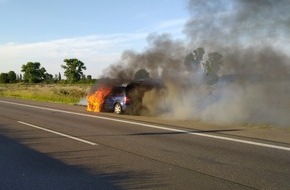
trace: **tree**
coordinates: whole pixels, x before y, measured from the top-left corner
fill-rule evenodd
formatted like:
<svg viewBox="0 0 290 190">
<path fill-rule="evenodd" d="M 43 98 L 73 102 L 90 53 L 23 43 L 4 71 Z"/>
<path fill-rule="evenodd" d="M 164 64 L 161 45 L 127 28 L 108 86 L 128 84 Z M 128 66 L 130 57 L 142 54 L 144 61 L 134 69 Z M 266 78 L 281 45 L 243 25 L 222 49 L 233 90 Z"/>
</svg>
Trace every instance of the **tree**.
<svg viewBox="0 0 290 190">
<path fill-rule="evenodd" d="M 29 62 L 25 65 L 22 65 L 22 70 L 20 71 L 24 72 L 24 79 L 26 82 L 33 83 L 37 83 L 43 81 L 45 79 L 46 75 L 45 76 L 46 71 L 44 67 L 41 67 L 41 64 L 38 62 Z"/>
<path fill-rule="evenodd" d="M 52 81 L 53 79 L 53 75 L 48 73 L 45 73 L 45 80 L 48 81 Z"/>
<path fill-rule="evenodd" d="M 59 71 L 58 77 L 58 81 L 61 81 L 61 75 Z"/>
<path fill-rule="evenodd" d="M 15 72 L 13 71 L 9 71 L 8 74 L 8 78 L 10 83 L 15 83 L 17 79 L 17 76 Z"/>
<path fill-rule="evenodd" d="M 7 73 L 1 73 L 0 76 L 0 83 L 12 83 L 16 82 L 17 78 L 17 76 L 15 72 L 14 71 L 10 71 Z"/>
<path fill-rule="evenodd" d="M 92 76 L 91 75 L 87 75 L 87 80 L 90 81 L 92 80 Z"/>
<path fill-rule="evenodd" d="M 223 63 L 223 56 L 220 54 L 216 52 L 212 52 L 214 53 L 209 53 L 208 56 L 208 60 L 204 63 L 203 64 L 206 74 L 207 75 L 217 74 L 218 71 Z"/>
<path fill-rule="evenodd" d="M 208 54 L 208 58 L 206 62 L 202 64 L 204 65 L 203 66 L 205 74 L 205 80 L 207 84 L 213 84 L 217 82 L 219 77 L 218 76 L 218 72 L 223 63 L 223 56 L 220 54 L 216 52 L 213 52 Z"/>
<path fill-rule="evenodd" d="M 223 56 L 217 52 L 212 52 L 208 53 L 207 59 L 204 62 L 204 58 L 205 50 L 201 47 L 199 47 L 199 48 L 188 54 L 185 58 L 185 64 L 190 68 L 194 70 L 192 71 L 196 71 L 199 69 L 203 68 L 205 76 L 204 74 L 204 78 L 205 80 L 208 84 L 212 84 L 218 80 L 218 76 L 217 74 L 220 68 L 223 64 Z"/>
<path fill-rule="evenodd" d="M 64 74 L 69 82 L 75 82 L 80 80 L 83 76 L 83 70 L 86 70 L 86 67 L 85 67 L 83 62 L 77 59 L 64 59 L 64 63 L 65 61 L 66 65 L 61 65 L 62 68 L 65 69 Z"/>
<path fill-rule="evenodd" d="M 6 73 L 1 73 L 0 76 L 0 83 L 8 83 L 9 81 L 8 74 Z"/>
<path fill-rule="evenodd" d="M 134 80 L 146 79 L 150 78 L 150 76 L 148 72 L 144 69 L 141 69 L 137 71 L 134 76 Z"/>
<path fill-rule="evenodd" d="M 185 58 L 185 64 L 190 67 L 192 67 L 195 71 L 199 69 L 202 63 L 204 54 L 205 54 L 205 52 L 204 48 L 200 47 L 198 48 L 192 52 L 188 54 Z"/>
</svg>

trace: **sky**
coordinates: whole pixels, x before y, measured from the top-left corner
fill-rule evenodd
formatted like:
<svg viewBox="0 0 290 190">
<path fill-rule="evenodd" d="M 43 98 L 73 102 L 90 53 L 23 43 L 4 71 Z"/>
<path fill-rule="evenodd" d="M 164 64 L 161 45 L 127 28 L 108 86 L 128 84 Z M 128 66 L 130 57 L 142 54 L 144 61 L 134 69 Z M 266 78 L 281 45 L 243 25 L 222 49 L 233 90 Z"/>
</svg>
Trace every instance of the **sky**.
<svg viewBox="0 0 290 190">
<path fill-rule="evenodd" d="M 102 71 L 110 65 L 118 61 L 121 55 L 124 50 L 130 50 L 141 51 L 145 49 L 147 44 L 146 39 L 149 34 L 154 33 L 160 34 L 169 33 L 171 37 L 179 39 L 184 37 L 182 30 L 189 17 L 187 9 L 187 0 L 119 0 L 48 0 L 0 0 L 0 21 L 1 25 L 0 34 L 0 73 L 14 71 L 19 75 L 21 72 L 21 67 L 28 62 L 40 62 L 41 66 L 45 68 L 49 74 L 55 75 L 60 72 L 63 76 L 64 71 L 61 67 L 64 59 L 76 58 L 83 62 L 87 68 L 83 73 L 92 76 L 97 79 L 102 73 Z"/>
</svg>

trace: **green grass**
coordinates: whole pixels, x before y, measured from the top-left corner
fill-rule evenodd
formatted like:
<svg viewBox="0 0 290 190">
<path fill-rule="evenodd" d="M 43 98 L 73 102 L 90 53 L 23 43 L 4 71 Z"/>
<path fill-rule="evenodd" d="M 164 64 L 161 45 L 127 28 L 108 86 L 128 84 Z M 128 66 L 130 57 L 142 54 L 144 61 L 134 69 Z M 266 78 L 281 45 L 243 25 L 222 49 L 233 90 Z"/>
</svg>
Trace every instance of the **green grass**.
<svg viewBox="0 0 290 190">
<path fill-rule="evenodd" d="M 85 97 L 90 89 L 91 85 L 79 84 L 72 85 L 64 84 L 37 84 L 33 85 L 21 84 L 1 84 L 0 87 L 0 96 L 5 97 L 14 97 L 18 98 L 35 100 L 48 102 L 52 102 L 70 104 L 75 104 L 79 102 L 81 98 Z"/>
</svg>

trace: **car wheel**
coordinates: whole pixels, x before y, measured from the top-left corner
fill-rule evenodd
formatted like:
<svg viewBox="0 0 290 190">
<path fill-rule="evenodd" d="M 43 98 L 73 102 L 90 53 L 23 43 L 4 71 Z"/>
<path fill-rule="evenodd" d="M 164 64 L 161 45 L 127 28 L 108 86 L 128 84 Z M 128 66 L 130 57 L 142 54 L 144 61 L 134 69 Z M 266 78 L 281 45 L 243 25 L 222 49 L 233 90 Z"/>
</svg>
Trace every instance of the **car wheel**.
<svg viewBox="0 0 290 190">
<path fill-rule="evenodd" d="M 119 114 L 123 113 L 122 112 L 122 108 L 120 104 L 121 103 L 116 103 L 114 106 L 114 113 Z"/>
</svg>

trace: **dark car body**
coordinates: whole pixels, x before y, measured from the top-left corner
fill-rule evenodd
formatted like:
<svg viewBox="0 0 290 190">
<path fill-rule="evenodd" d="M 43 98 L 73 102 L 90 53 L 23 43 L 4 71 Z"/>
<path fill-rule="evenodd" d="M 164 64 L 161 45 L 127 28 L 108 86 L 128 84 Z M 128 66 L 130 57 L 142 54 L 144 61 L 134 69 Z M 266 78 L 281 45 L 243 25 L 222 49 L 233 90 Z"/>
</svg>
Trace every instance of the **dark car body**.
<svg viewBox="0 0 290 190">
<path fill-rule="evenodd" d="M 119 114 L 124 112 L 132 114 L 137 114 L 144 108 L 142 105 L 142 99 L 145 93 L 146 92 L 153 89 L 154 88 L 160 88 L 163 86 L 162 82 L 158 80 L 147 79 L 145 80 L 139 80 L 133 81 L 128 84 L 125 86 L 116 86 L 112 88 L 111 92 L 107 95 L 103 104 L 103 106 L 102 110 L 105 111 L 113 112 Z"/>
<path fill-rule="evenodd" d="M 129 100 L 127 96 L 126 95 L 126 87 L 122 86 L 114 86 L 111 91 L 105 98 L 102 108 L 103 111 L 112 111 L 115 113 L 119 114 L 123 112 L 127 107 L 129 104 Z"/>
</svg>

